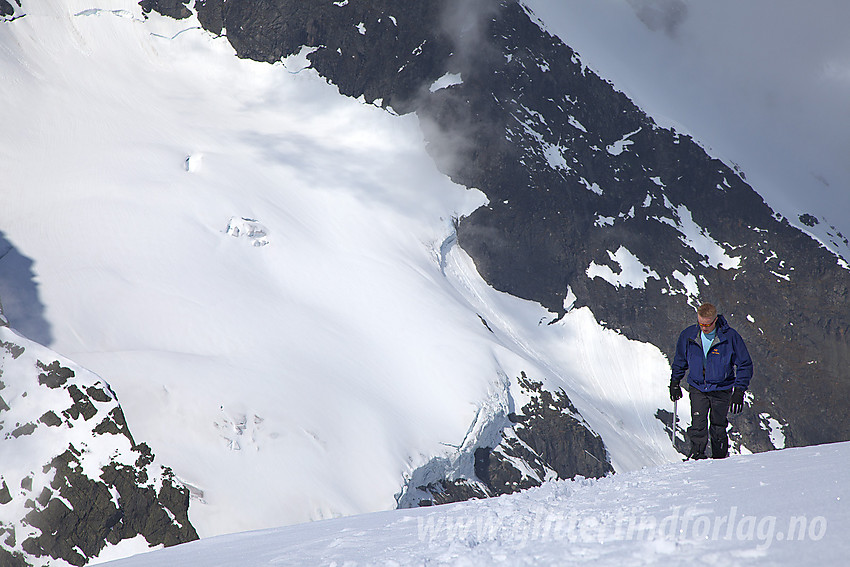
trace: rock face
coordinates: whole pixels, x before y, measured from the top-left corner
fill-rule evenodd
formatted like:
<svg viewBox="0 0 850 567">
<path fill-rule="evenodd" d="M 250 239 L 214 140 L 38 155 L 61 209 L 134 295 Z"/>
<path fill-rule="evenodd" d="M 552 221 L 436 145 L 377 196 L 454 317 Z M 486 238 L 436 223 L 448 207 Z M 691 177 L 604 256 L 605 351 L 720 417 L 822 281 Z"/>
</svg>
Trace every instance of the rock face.
<svg viewBox="0 0 850 567">
<path fill-rule="evenodd" d="M 116 398 L 107 384 L 42 346 L 21 337 L 6 327 L 0 327 L 0 566 L 54 565 L 56 559 L 82 566 L 108 546 L 142 535 L 149 546 L 178 544 L 198 538 L 188 519 L 189 493 L 168 468 L 158 464 L 148 446 L 134 442 Z"/>
<path fill-rule="evenodd" d="M 187 6 L 190 0 L 143 0 L 139 2 L 144 14 L 148 14 L 155 9 L 160 13 L 175 19 L 184 19 L 190 17 L 192 13 Z"/>
<path fill-rule="evenodd" d="M 20 15 L 16 15 L 16 9 L 20 10 L 21 5 L 19 0 L 0 0 L 0 20 L 10 20 L 14 19 Z"/>
<path fill-rule="evenodd" d="M 346 94 L 400 113 L 417 112 L 435 162 L 456 182 L 485 192 L 490 203 L 459 222 L 459 243 L 470 254 L 483 277 L 496 288 L 562 313 L 568 289 L 606 325 L 672 354 L 678 333 L 695 319 L 694 308 L 703 301 L 713 302 L 746 339 L 757 368 L 746 410 L 734 423 L 736 443 L 756 452 L 773 448 L 780 437 L 788 447 L 850 439 L 850 421 L 843 410 L 849 400 L 850 273 L 847 264 L 773 212 L 747 183 L 744 174 L 714 158 L 690 138 L 660 127 L 620 92 L 583 66 L 576 52 L 541 28 L 531 13 L 515 0 L 464 0 L 301 2 L 297 0 L 259 0 L 252 2 L 199 1 L 194 5 L 202 25 L 214 34 L 225 34 L 240 56 L 273 63 L 309 45 L 311 66 Z M 455 77 L 441 89 L 440 77 Z"/>
<path fill-rule="evenodd" d="M 405 489 L 398 497 L 399 507 L 404 508 L 453 502 L 508 494 L 539 485 L 546 480 L 581 477 L 598 478 L 614 472 L 602 440 L 584 421 L 563 391 L 551 392 L 522 373 L 514 383 L 506 382 L 503 394 L 482 407 L 464 442 L 452 456 L 436 458 L 414 472 Z M 512 411 L 519 404 L 523 405 L 519 411 Z"/>
</svg>

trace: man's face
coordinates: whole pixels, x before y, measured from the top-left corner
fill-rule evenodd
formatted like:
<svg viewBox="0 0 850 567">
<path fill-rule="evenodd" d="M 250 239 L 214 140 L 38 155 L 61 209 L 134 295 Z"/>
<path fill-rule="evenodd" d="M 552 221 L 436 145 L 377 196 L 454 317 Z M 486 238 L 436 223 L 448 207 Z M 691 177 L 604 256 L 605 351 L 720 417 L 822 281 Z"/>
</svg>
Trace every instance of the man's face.
<svg viewBox="0 0 850 567">
<path fill-rule="evenodd" d="M 702 331 L 706 333 L 711 333 L 715 329 L 716 323 L 716 316 L 712 318 L 705 318 L 698 315 L 698 323 Z"/>
</svg>

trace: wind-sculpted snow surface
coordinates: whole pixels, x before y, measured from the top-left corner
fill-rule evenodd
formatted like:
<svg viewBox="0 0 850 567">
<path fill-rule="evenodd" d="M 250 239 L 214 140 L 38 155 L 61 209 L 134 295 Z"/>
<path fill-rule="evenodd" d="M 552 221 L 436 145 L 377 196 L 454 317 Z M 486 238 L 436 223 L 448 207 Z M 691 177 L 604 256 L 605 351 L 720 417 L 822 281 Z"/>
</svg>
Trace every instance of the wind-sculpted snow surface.
<svg viewBox="0 0 850 567">
<path fill-rule="evenodd" d="M 109 564 L 113 567 L 204 567 L 213 564 L 223 567 L 259 567 L 317 565 L 380 566 L 444 565 L 478 567 L 497 565 L 556 567 L 573 565 L 630 566 L 756 566 L 843 565 L 850 547 L 845 534 L 850 527 L 850 513 L 844 503 L 850 496 L 844 465 L 850 457 L 850 445 L 844 443 L 733 457 L 725 461 L 690 462 L 619 474 L 596 480 L 554 481 L 519 494 L 457 504 L 373 514 L 264 531 L 218 537 Z M 800 481 L 813 478 L 821 479 L 816 483 Z"/>
<path fill-rule="evenodd" d="M 104 553 L 124 555 L 159 545 L 172 545 L 198 539 L 188 519 L 189 493 L 167 468 L 156 462 L 148 445 L 135 443 L 113 392 L 102 380 L 45 348 L 14 333 L 9 328 L 0 326 L 0 535 L 0 566 L 82 565 Z"/>
</svg>

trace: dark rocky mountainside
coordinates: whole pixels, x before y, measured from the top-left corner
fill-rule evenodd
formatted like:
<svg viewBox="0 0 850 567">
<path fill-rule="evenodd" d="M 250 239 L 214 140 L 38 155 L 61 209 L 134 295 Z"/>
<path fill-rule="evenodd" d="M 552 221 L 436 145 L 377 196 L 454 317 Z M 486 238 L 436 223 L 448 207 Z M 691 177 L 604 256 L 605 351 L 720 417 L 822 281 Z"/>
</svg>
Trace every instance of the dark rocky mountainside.
<svg viewBox="0 0 850 567">
<path fill-rule="evenodd" d="M 849 400 L 850 272 L 826 249 L 774 213 L 747 183 L 743 173 L 712 157 L 690 137 L 660 127 L 615 87 L 596 76 L 564 42 L 544 31 L 531 13 L 515 0 L 430 0 L 414 3 L 389 0 L 306 2 L 294 0 L 223 1 L 199 0 L 194 6 L 205 29 L 226 36 L 240 57 L 273 62 L 311 46 L 310 65 L 346 94 L 400 113 L 418 113 L 432 156 L 455 182 L 484 191 L 490 203 L 459 222 L 458 239 L 486 280 L 497 289 L 537 302 L 562 315 L 568 288 L 578 297 L 575 306 L 588 305 L 604 324 L 634 338 L 654 344 L 669 355 L 682 328 L 692 323 L 698 302 L 713 301 L 747 340 L 757 368 L 746 410 L 734 420 L 737 441 L 755 452 L 773 448 L 768 421 L 779 422 L 788 447 L 850 439 L 850 423 L 843 410 Z M 449 73 L 462 78 L 446 88 L 434 88 L 436 81 Z M 164 11 L 176 11 L 172 1 Z"/>
<path fill-rule="evenodd" d="M 180 544 L 198 537 L 188 518 L 189 493 L 168 468 L 158 464 L 148 446 L 134 441 L 115 396 L 108 385 L 44 347 L 19 336 L 6 327 L 0 326 L 0 463 L 0 566 L 11 567 L 48 564 L 57 558 L 73 565 L 84 565 L 106 547 L 141 535 L 150 546 Z"/>
</svg>

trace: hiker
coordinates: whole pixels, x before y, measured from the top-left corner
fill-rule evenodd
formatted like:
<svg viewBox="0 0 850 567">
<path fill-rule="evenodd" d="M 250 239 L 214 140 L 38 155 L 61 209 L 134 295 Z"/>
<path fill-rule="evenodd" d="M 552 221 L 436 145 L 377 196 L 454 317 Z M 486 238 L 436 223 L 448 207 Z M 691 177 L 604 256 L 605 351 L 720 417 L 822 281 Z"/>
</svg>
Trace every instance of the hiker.
<svg viewBox="0 0 850 567">
<path fill-rule="evenodd" d="M 691 444 L 688 459 L 705 459 L 707 445 L 710 437 L 713 458 L 724 458 L 728 455 L 727 412 L 737 414 L 742 411 L 744 396 L 753 374 L 753 363 L 743 339 L 718 313 L 714 305 L 706 302 L 697 309 L 698 323 L 687 328 L 680 334 L 672 364 L 672 375 L 669 389 L 671 400 L 676 401 L 682 397 L 681 380 L 689 370 L 688 380 L 691 410 L 691 424 L 686 431 Z"/>
</svg>

